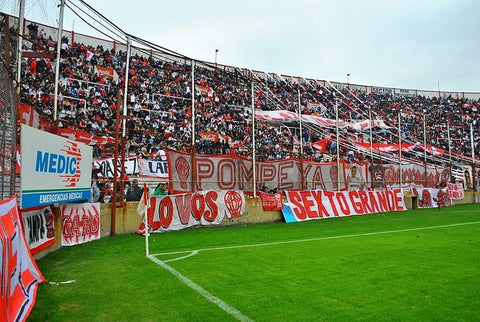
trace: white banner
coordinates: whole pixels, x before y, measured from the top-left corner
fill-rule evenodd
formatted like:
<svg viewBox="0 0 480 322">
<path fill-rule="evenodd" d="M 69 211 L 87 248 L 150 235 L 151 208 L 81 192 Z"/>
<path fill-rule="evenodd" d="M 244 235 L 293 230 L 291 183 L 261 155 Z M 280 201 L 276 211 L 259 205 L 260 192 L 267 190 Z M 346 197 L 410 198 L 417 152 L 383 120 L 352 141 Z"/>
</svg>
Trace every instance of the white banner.
<svg viewBox="0 0 480 322">
<path fill-rule="evenodd" d="M 403 187 L 413 185 L 420 185 L 430 187 L 435 187 L 438 183 L 450 181 L 450 169 L 443 167 L 438 167 L 428 166 L 425 174 L 425 166 L 417 164 L 404 164 L 401 166 L 402 178 L 402 183 Z M 395 187 L 399 187 L 400 180 L 399 173 L 399 164 L 385 164 L 381 165 L 377 164 L 374 167 L 375 188 L 383 188 L 387 187 L 391 188 Z M 369 178 L 370 174 L 368 174 Z"/>
<path fill-rule="evenodd" d="M 70 246 L 85 243 L 93 240 L 100 239 L 100 203 L 83 203 L 81 204 L 64 204 L 61 206 L 62 222 L 62 238 L 61 242 L 62 246 Z"/>
<path fill-rule="evenodd" d="M 230 155 L 210 156 L 196 155 L 195 159 L 196 191 L 215 190 L 230 190 L 253 191 L 253 161 Z M 287 159 L 279 161 L 256 162 L 257 190 L 266 185 L 270 189 L 278 188 L 280 190 L 302 190 L 301 170 L 302 162 L 292 159 Z M 336 162 L 326 163 L 318 163 L 303 161 L 304 189 L 337 190 L 337 166 Z M 191 161 L 191 154 L 172 150 L 167 150 L 172 191 L 176 192 L 191 191 L 193 167 Z M 340 162 L 340 189 L 345 189 L 345 182 L 344 163 Z"/>
<path fill-rule="evenodd" d="M 158 160 L 141 159 L 139 160 L 140 166 L 140 176 L 156 177 L 159 178 L 164 179 L 168 179 L 168 162 L 165 160 Z"/>
<path fill-rule="evenodd" d="M 21 179 L 22 209 L 52 204 L 56 204 L 89 199 L 90 195 L 92 160 L 92 147 L 21 124 L 21 149 L 22 163 Z"/>
<path fill-rule="evenodd" d="M 231 190 L 227 191 L 215 191 L 211 190 L 202 192 L 154 197 L 150 197 L 150 205 L 148 211 L 148 224 L 151 231 L 156 232 L 179 230 L 198 225 L 218 225 L 224 220 L 225 216 L 228 218 L 235 218 L 243 215 L 245 211 L 245 198 L 243 192 Z M 143 220 L 137 233 L 142 234 L 144 230 L 144 223 Z"/>
<path fill-rule="evenodd" d="M 449 197 L 447 192 L 447 188 L 442 189 L 428 188 L 414 188 L 416 187 L 412 188 L 411 187 L 412 195 L 418 197 L 418 208 L 435 208 L 441 206 L 447 206 L 451 205 L 451 201 Z"/>
<path fill-rule="evenodd" d="M 25 234 L 31 253 L 35 254 L 44 249 L 54 244 L 55 243 L 54 216 L 50 206 L 43 207 L 25 210 L 22 210 L 23 225 Z"/>
<path fill-rule="evenodd" d="M 113 178 L 114 174 L 114 167 L 116 163 L 117 168 L 117 174 L 120 178 L 122 169 L 121 164 L 121 160 L 117 159 L 115 163 L 115 158 L 106 158 L 99 160 L 94 160 L 94 166 L 100 169 L 98 176 L 102 178 Z M 131 157 L 125 157 L 125 173 L 128 175 L 138 175 L 140 172 L 139 162 L 139 158 L 135 156 Z"/>
<path fill-rule="evenodd" d="M 464 199 L 464 189 L 462 184 L 460 183 L 448 183 L 447 185 L 447 189 L 448 197 L 452 200 L 460 200 Z"/>
<path fill-rule="evenodd" d="M 288 202 L 288 207 L 285 207 L 283 212 L 286 222 L 295 222 L 307 220 L 349 216 L 354 215 L 405 210 L 404 196 L 401 189 L 394 189 L 385 191 L 324 191 L 320 190 L 308 191 L 286 191 Z"/>
</svg>

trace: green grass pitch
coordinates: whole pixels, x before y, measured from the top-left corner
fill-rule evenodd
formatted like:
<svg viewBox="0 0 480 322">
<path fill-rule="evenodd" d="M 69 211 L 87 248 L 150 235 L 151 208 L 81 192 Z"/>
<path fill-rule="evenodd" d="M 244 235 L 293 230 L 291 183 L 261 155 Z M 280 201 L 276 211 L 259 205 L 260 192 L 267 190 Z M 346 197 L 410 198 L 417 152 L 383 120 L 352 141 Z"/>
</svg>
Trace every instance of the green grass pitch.
<svg viewBox="0 0 480 322">
<path fill-rule="evenodd" d="M 30 316 L 29 321 L 227 321 L 231 320 L 280 321 L 480 321 L 480 206 L 464 205 L 440 209 L 430 209 L 317 220 L 292 224 L 280 223 L 194 229 L 150 235 L 150 249 L 154 262 L 145 256 L 145 240 L 141 236 L 124 235 L 62 249 L 45 257 L 37 264 L 47 280 L 54 282 L 75 281 L 67 284 L 43 284 L 39 287 L 36 304 Z"/>
</svg>

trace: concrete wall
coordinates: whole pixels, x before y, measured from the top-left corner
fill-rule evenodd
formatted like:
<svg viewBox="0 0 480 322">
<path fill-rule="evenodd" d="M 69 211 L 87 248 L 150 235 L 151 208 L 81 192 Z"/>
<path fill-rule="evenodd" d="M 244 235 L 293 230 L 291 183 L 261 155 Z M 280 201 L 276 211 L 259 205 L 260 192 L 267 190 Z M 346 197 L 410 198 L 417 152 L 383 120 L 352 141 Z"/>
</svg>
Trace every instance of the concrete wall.
<svg viewBox="0 0 480 322">
<path fill-rule="evenodd" d="M 246 210 L 243 216 L 231 219 L 225 218 L 220 226 L 225 226 L 243 224 L 249 224 L 273 222 L 284 221 L 281 211 L 264 211 L 262 205 L 260 198 L 246 198 Z M 144 217 L 138 215 L 137 210 L 138 202 L 127 202 L 124 207 L 116 207 L 116 213 L 115 228 L 116 234 L 127 234 L 134 233 L 139 227 Z M 60 248 L 62 228 L 60 209 L 58 207 L 53 210 L 55 217 L 55 228 L 56 244 L 40 252 L 34 256 L 37 259 L 42 257 L 51 252 Z M 112 227 L 112 209 L 111 204 L 101 204 L 101 237 L 107 237 L 111 235 Z M 454 201 L 454 205 L 461 204 L 469 204 L 478 202 L 478 194 L 471 191 L 465 191 L 465 199 Z M 414 201 L 410 192 L 405 190 L 405 203 L 408 209 L 412 209 Z"/>
</svg>

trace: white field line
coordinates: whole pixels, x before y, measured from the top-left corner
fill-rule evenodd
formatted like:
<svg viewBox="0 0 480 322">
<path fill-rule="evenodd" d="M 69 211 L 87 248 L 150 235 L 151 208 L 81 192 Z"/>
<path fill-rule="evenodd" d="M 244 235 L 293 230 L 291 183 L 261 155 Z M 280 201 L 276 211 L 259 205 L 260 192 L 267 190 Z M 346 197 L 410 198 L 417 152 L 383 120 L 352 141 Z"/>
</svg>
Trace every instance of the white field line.
<svg viewBox="0 0 480 322">
<path fill-rule="evenodd" d="M 167 260 L 162 261 L 165 263 L 179 260 L 187 258 L 195 255 L 199 253 L 198 252 L 196 249 L 195 251 L 193 251 L 189 254 L 184 256 L 171 259 Z"/>
<path fill-rule="evenodd" d="M 209 301 L 214 304 L 227 313 L 231 315 L 240 321 L 253 321 L 241 313 L 241 312 L 225 303 L 220 299 L 216 297 L 188 278 L 164 262 L 153 256 L 149 254 L 148 258 L 158 265 L 162 267 L 171 273 L 175 276 L 186 285 L 194 290 L 204 297 Z M 193 253 L 190 255 L 194 255 Z"/>
<path fill-rule="evenodd" d="M 190 253 L 194 252 L 220 250 L 241 248 L 258 247 L 279 245 L 283 244 L 298 243 L 314 241 L 347 238 L 379 235 L 396 233 L 425 230 L 436 229 L 460 226 L 480 224 L 480 221 L 473 221 L 475 222 L 470 222 L 451 224 L 434 226 L 411 228 L 406 229 L 392 230 L 376 232 L 371 232 L 355 234 L 322 237 L 303 239 L 272 242 L 263 243 L 232 246 L 216 247 L 193 250 L 178 251 L 154 254 L 150 256 L 159 256 L 177 254 Z"/>
</svg>

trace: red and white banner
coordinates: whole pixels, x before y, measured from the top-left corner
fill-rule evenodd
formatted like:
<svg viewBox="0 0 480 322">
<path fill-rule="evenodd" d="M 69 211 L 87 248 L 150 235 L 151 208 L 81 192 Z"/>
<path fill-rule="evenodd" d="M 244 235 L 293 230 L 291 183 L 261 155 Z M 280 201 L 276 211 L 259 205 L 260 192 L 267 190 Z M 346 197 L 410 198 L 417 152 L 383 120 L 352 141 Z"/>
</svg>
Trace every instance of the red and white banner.
<svg viewBox="0 0 480 322">
<path fill-rule="evenodd" d="M 173 150 L 167 150 L 167 157 L 169 161 L 169 170 L 170 186 L 174 192 L 182 192 L 191 190 L 192 180 L 192 174 L 195 173 L 196 191 L 215 190 L 230 190 L 253 191 L 253 161 L 230 155 L 207 156 L 201 155 L 195 155 L 195 168 L 193 170 L 191 154 Z M 292 159 L 287 159 L 278 161 L 256 162 L 256 168 L 257 188 L 267 184 L 269 189 L 277 188 L 281 190 L 301 190 L 301 171 L 303 165 L 303 169 L 305 186 L 302 188 L 313 190 L 317 189 L 328 190 L 337 190 L 337 162 L 323 163 L 317 163 L 304 161 L 303 164 L 298 160 Z M 343 162 L 340 162 L 340 189 L 345 189 L 345 176 L 343 168 Z"/>
<path fill-rule="evenodd" d="M 218 142 L 219 138 L 219 133 L 217 132 L 202 131 L 198 131 L 197 134 L 204 140 L 214 142 Z"/>
<path fill-rule="evenodd" d="M 166 160 L 155 160 L 143 159 L 139 159 L 140 169 L 140 176 L 154 177 L 163 179 L 167 180 L 168 178 L 168 164 Z"/>
<path fill-rule="evenodd" d="M 51 129 L 51 125 L 45 121 L 43 119 L 40 115 L 34 108 L 29 105 L 22 103 L 19 106 L 19 123 L 24 124 L 41 130 L 48 131 Z"/>
<path fill-rule="evenodd" d="M 119 77 L 115 70 L 112 68 L 103 67 L 95 65 L 94 69 L 94 73 L 98 74 L 98 75 L 106 77 L 118 83 Z"/>
<path fill-rule="evenodd" d="M 196 84 L 195 87 L 196 90 L 200 92 L 204 95 L 208 96 L 212 96 L 213 94 L 213 89 L 210 87 L 202 85 Z"/>
<path fill-rule="evenodd" d="M 448 168 L 442 167 L 428 166 L 425 173 L 425 166 L 418 164 L 404 164 L 401 166 L 402 180 L 402 187 L 420 186 L 433 187 L 437 186 L 438 183 L 444 182 L 448 182 L 450 177 L 450 172 Z M 373 175 L 375 182 L 375 188 L 398 188 L 400 184 L 399 168 L 399 164 L 375 164 L 373 168 Z M 372 174 L 369 172 L 367 176 L 369 182 Z M 367 169 L 371 172 L 371 167 Z"/>
<path fill-rule="evenodd" d="M 308 191 L 287 191 L 286 193 L 292 217 L 285 217 L 286 222 L 299 221 L 336 217 L 341 217 L 355 215 L 361 215 L 370 213 L 374 213 L 406 210 L 403 193 L 401 189 L 392 189 L 394 190 L 380 191 L 324 191 L 320 190 Z"/>
<path fill-rule="evenodd" d="M 261 110 L 255 112 L 255 118 L 271 122 L 278 122 L 280 123 L 298 121 L 299 119 L 298 114 L 296 113 L 285 110 L 267 111 L 259 111 Z M 302 121 L 318 125 L 319 126 L 329 128 L 333 128 L 337 125 L 335 120 L 311 115 L 306 115 L 302 114 Z M 360 122 L 352 123 L 339 120 L 339 127 L 344 128 L 346 127 L 357 130 L 365 130 L 370 128 L 370 120 L 365 120 Z M 373 120 L 371 123 L 372 127 L 376 127 L 386 129 L 392 128 L 385 124 L 384 120 Z"/>
<path fill-rule="evenodd" d="M 235 218 L 243 215 L 245 211 L 245 198 L 243 192 L 231 190 L 227 191 L 209 191 L 184 194 L 150 197 L 150 205 L 148 209 L 148 224 L 152 232 L 159 232 L 183 229 L 198 225 L 218 225 L 226 218 Z M 137 233 L 142 234 L 145 226 L 143 221 Z"/>
<path fill-rule="evenodd" d="M 447 206 L 451 205 L 451 201 L 449 197 L 447 192 L 447 188 L 442 189 L 428 188 L 411 188 L 412 195 L 418 197 L 418 208 L 435 208 L 441 206 Z"/>
<path fill-rule="evenodd" d="M 90 133 L 76 129 L 68 128 L 59 128 L 57 132 L 58 135 L 62 136 L 75 141 L 84 143 L 84 144 L 93 146 L 94 145 L 103 146 L 109 144 L 113 145 L 115 141 L 114 138 L 96 136 Z"/>
<path fill-rule="evenodd" d="M 100 203 L 83 203 L 81 204 L 61 204 L 62 224 L 63 229 L 62 232 L 62 240 L 61 242 L 62 246 L 70 246 L 85 243 L 93 240 L 100 239 Z"/>
<path fill-rule="evenodd" d="M 464 199 L 464 189 L 462 183 L 448 183 L 447 186 L 447 191 L 448 197 L 452 200 L 460 200 Z"/>
<path fill-rule="evenodd" d="M 259 192 L 259 196 L 260 196 L 262 202 L 263 210 L 267 211 L 280 210 L 283 208 L 282 198 L 282 194 L 280 193 L 273 194 L 261 192 Z"/>
<path fill-rule="evenodd" d="M 37 266 L 29 251 L 23 230 L 21 227 L 20 219 L 16 202 L 16 195 L 11 198 L 0 202 L 0 241 L 2 252 L 0 260 L 0 271 L 1 275 L 0 288 L 0 321 L 26 321 L 35 303 L 37 289 L 39 284 L 46 281 Z"/>
<path fill-rule="evenodd" d="M 24 231 L 31 253 L 35 254 L 44 249 L 54 244 L 55 243 L 54 216 L 50 206 L 43 207 L 39 207 L 22 210 L 22 215 Z"/>
</svg>

